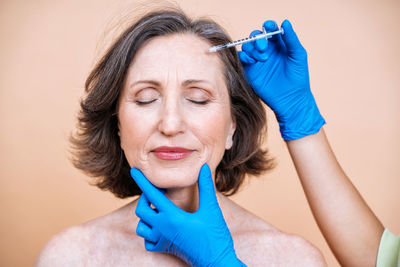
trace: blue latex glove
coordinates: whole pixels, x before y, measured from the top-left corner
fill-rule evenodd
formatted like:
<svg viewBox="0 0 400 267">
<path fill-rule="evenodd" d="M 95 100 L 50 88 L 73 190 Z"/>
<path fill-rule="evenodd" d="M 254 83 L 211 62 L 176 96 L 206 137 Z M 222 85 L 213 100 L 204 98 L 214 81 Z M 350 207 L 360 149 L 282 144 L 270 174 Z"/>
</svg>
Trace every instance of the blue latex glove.
<svg viewBox="0 0 400 267">
<path fill-rule="evenodd" d="M 198 182 L 199 190 L 199 205 L 198 210 L 194 213 L 190 213 L 183 210 L 178 207 L 167 198 L 161 191 L 151 184 L 139 170 L 134 168 L 131 169 L 131 175 L 139 187 L 142 189 L 143 193 L 139 199 L 135 213 L 140 219 L 136 230 L 137 234 L 145 239 L 145 247 L 147 251 L 164 252 L 177 256 L 192 266 L 245 266 L 236 256 L 231 235 L 218 204 L 214 188 L 211 172 L 208 165 L 204 164 L 200 170 Z M 156 209 L 151 208 L 151 202 Z"/>
<path fill-rule="evenodd" d="M 242 62 L 248 82 L 261 99 L 274 111 L 278 121 L 283 139 L 288 140 L 297 139 L 318 132 L 325 122 L 318 109 L 310 88 L 306 51 L 301 44 L 289 21 L 285 20 L 280 27 L 284 29 L 284 34 L 273 35 L 270 39 L 259 39 L 253 42 L 243 44 L 242 49 L 239 53 L 239 57 Z M 278 29 L 275 21 L 266 21 L 263 26 L 267 32 L 274 31 Z M 250 36 L 263 33 L 257 30 L 251 33 Z"/>
</svg>

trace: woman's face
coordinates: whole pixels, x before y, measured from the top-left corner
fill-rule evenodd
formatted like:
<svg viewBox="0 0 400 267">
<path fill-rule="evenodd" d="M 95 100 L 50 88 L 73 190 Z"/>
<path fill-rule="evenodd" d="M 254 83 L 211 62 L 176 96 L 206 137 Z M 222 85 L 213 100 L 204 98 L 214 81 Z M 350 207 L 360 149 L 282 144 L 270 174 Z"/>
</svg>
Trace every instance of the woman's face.
<svg viewBox="0 0 400 267">
<path fill-rule="evenodd" d="M 222 62 L 215 53 L 208 53 L 209 44 L 198 37 L 191 34 L 176 34 L 167 36 L 153 38 L 139 49 L 129 69 L 119 101 L 118 111 L 121 146 L 131 167 L 139 168 L 149 180 L 156 186 L 160 188 L 177 188 L 190 186 L 197 182 L 199 170 L 204 163 L 208 163 L 213 173 L 221 160 L 225 150 L 231 148 L 235 124 L 231 117 L 229 96 L 225 81 Z"/>
</svg>

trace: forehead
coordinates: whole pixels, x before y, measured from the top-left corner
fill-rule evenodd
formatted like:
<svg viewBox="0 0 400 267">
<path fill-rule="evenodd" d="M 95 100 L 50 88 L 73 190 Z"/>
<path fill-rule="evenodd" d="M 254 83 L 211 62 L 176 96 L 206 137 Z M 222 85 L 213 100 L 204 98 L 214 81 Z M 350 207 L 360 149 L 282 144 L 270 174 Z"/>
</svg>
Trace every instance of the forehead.
<svg viewBox="0 0 400 267">
<path fill-rule="evenodd" d="M 157 37 L 151 39 L 142 46 L 136 54 L 130 67 L 135 70 L 132 74 L 130 78 L 134 78 L 146 76 L 145 78 L 150 78 L 164 74 L 173 75 L 182 79 L 223 79 L 223 66 L 222 62 L 216 53 L 209 53 L 208 50 L 211 46 L 208 42 L 193 34 L 175 34 Z"/>
</svg>

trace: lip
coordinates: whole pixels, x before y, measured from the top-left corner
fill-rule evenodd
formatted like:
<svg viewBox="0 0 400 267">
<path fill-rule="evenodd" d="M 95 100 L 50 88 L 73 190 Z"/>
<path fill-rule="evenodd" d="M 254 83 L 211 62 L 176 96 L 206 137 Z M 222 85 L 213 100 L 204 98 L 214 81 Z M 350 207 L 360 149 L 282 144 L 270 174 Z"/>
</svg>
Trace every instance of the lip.
<svg viewBox="0 0 400 267">
<path fill-rule="evenodd" d="M 157 158 L 164 160 L 178 160 L 183 159 L 189 156 L 194 150 L 187 149 L 182 147 L 178 147 L 160 146 L 162 147 L 158 147 L 151 151 Z"/>
</svg>

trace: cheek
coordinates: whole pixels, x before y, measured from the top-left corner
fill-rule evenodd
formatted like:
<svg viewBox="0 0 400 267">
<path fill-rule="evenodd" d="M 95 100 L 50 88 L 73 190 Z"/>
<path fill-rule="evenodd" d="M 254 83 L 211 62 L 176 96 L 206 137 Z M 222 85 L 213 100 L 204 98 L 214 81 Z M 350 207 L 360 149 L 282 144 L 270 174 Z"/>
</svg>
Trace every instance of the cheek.
<svg viewBox="0 0 400 267">
<path fill-rule="evenodd" d="M 141 112 L 138 112 L 132 108 L 128 107 L 121 107 L 119 111 L 119 128 L 121 147 L 123 150 L 129 164 L 132 167 L 137 165 L 136 162 L 143 158 L 146 144 L 150 134 L 152 125 L 148 122 L 153 120 L 151 118 L 151 113 L 142 114 Z"/>
<path fill-rule="evenodd" d="M 198 113 L 195 115 L 193 115 L 193 120 L 192 129 L 194 133 L 199 140 L 201 142 L 205 149 L 204 153 L 209 154 L 203 156 L 207 157 L 206 161 L 215 161 L 213 162 L 208 162 L 217 166 L 222 157 L 225 151 L 225 147 L 227 138 L 231 123 L 230 116 L 230 112 L 223 107 L 220 107 L 215 109 L 210 109 L 203 113 Z"/>
</svg>

